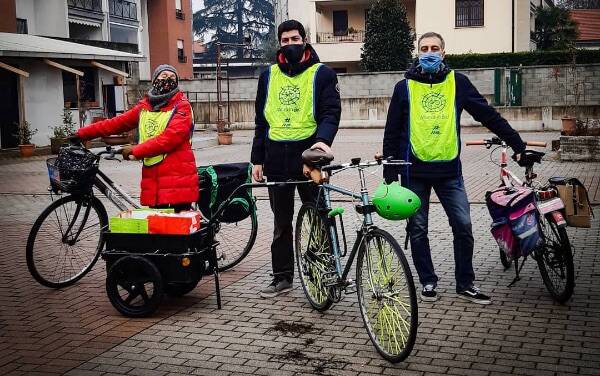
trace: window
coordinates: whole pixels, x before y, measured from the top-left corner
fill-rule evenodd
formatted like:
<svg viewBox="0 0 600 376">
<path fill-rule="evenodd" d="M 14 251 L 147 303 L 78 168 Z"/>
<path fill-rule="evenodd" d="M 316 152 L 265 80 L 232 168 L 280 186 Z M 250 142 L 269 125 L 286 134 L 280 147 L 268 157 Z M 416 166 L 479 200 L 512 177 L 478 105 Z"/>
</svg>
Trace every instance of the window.
<svg viewBox="0 0 600 376">
<path fill-rule="evenodd" d="M 27 19 L 16 18 L 17 29 L 16 32 L 20 34 L 28 34 L 28 30 Z"/>
<path fill-rule="evenodd" d="M 345 10 L 340 10 L 336 11 L 333 11 L 333 31 L 335 36 L 347 35 L 348 31 L 348 12 Z"/>
<path fill-rule="evenodd" d="M 484 0 L 456 0 L 455 27 L 469 27 L 484 26 Z"/>
<path fill-rule="evenodd" d="M 96 72 L 95 68 L 87 67 L 77 67 L 75 68 L 84 72 L 84 76 L 79 78 L 80 83 L 80 102 L 96 102 Z M 70 108 L 77 108 L 77 102 L 76 79 L 73 73 L 62 71 L 64 103 L 70 102 Z"/>
<path fill-rule="evenodd" d="M 185 19 L 185 16 L 183 12 L 182 5 L 182 0 L 175 0 L 176 18 L 181 19 L 181 20 Z"/>
<path fill-rule="evenodd" d="M 177 51 L 178 61 L 181 63 L 185 63 L 187 62 L 187 58 L 184 53 L 184 41 L 182 40 L 177 40 Z"/>
</svg>

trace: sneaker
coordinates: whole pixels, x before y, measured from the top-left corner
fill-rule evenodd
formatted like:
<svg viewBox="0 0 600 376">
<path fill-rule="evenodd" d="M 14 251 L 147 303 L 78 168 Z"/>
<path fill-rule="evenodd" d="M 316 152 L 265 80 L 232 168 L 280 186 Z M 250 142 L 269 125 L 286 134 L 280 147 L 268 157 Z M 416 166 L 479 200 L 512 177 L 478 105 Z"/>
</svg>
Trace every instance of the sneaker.
<svg viewBox="0 0 600 376">
<path fill-rule="evenodd" d="M 435 290 L 436 286 L 432 284 L 426 284 L 423 288 L 421 292 L 421 300 L 427 302 L 434 302 L 438 300 L 439 298 L 436 291 Z"/>
<path fill-rule="evenodd" d="M 491 298 L 484 294 L 480 292 L 479 288 L 472 286 L 472 287 L 457 293 L 459 297 L 472 302 L 479 304 L 486 305 L 491 304 Z"/>
<path fill-rule="evenodd" d="M 277 296 L 282 294 L 287 293 L 292 290 L 292 282 L 288 280 L 284 278 L 280 280 L 274 278 L 270 285 L 265 288 L 258 293 L 263 298 L 273 298 Z"/>
</svg>

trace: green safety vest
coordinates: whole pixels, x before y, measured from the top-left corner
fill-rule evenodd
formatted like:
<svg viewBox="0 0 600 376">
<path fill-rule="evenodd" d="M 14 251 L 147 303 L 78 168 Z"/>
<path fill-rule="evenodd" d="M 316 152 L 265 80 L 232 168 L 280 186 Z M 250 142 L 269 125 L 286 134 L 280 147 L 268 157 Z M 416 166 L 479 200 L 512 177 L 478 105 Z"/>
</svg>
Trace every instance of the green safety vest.
<svg viewBox="0 0 600 376">
<path fill-rule="evenodd" d="M 317 126 L 314 114 L 314 82 L 318 69 L 322 64 L 318 63 L 313 65 L 297 76 L 291 77 L 284 74 L 277 64 L 271 66 L 268 87 L 267 98 L 264 110 L 264 115 L 269 125 L 269 139 L 276 141 L 295 141 L 307 139 L 316 132 Z"/>
<path fill-rule="evenodd" d="M 455 101 L 456 92 L 454 71 L 451 71 L 443 82 L 436 84 L 423 83 L 413 80 L 408 80 L 410 116 L 409 117 L 410 141 L 412 152 L 419 160 L 428 162 L 433 161 L 447 161 L 455 159 L 458 155 L 459 147 Z"/>
</svg>

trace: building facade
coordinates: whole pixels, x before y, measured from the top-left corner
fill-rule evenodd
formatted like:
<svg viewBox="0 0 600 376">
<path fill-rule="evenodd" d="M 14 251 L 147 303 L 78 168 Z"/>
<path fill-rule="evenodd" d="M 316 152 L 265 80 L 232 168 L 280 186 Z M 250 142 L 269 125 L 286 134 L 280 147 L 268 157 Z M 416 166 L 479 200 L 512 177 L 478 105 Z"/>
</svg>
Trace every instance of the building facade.
<svg viewBox="0 0 600 376">
<path fill-rule="evenodd" d="M 173 66 L 178 70 L 181 79 L 189 79 L 193 78 L 193 56 L 192 47 L 193 43 L 192 20 L 193 16 L 191 4 L 191 0 L 147 0 L 148 18 L 148 35 L 151 42 L 149 47 L 150 67 L 150 71 L 160 64 L 169 64 Z"/>
<path fill-rule="evenodd" d="M 534 5 L 550 4 L 548 0 L 401 0 L 406 8 L 409 22 L 417 37 L 429 31 L 439 32 L 445 39 L 447 54 L 527 51 L 534 48 L 530 41 L 530 32 L 534 25 L 532 9 Z M 368 11 L 374 0 L 299 0 L 287 2 L 287 18 L 300 20 L 307 29 L 309 39 L 315 48 L 322 61 L 330 65 L 340 72 L 351 72 L 358 71 L 361 51 L 363 46 L 366 19 Z"/>
</svg>

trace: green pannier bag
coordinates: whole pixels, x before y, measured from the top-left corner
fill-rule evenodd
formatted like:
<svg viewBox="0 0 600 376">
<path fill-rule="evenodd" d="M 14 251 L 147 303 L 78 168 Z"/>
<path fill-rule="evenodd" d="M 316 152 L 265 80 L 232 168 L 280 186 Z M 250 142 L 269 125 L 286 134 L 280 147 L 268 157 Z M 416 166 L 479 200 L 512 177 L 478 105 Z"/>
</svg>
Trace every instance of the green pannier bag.
<svg viewBox="0 0 600 376">
<path fill-rule="evenodd" d="M 233 192 L 237 188 L 243 184 L 251 182 L 251 173 L 252 167 L 251 163 L 246 162 L 238 163 L 220 164 L 198 167 L 200 194 L 198 206 L 204 217 L 210 219 Z M 219 216 L 220 221 L 229 223 L 238 222 L 248 217 L 254 209 L 251 188 L 243 189 L 237 191 L 234 197 L 224 209 Z"/>
</svg>

